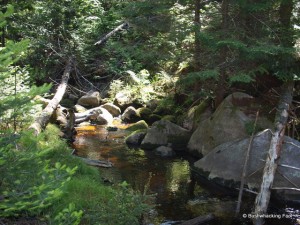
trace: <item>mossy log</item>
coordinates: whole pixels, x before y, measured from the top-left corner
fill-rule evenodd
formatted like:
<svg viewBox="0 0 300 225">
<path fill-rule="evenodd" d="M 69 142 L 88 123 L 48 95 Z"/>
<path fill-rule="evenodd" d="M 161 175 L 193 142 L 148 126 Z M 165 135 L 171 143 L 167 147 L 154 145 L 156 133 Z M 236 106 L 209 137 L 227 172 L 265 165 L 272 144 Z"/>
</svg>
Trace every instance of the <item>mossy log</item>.
<svg viewBox="0 0 300 225">
<path fill-rule="evenodd" d="M 34 123 L 30 125 L 29 129 L 33 129 L 35 134 L 36 135 L 37 135 L 45 128 L 49 121 L 52 115 L 56 109 L 58 105 L 62 99 L 65 93 L 70 75 L 72 68 L 72 59 L 69 59 L 69 60 L 64 71 L 60 85 L 59 85 L 53 98 L 44 109 L 39 116 L 35 119 Z"/>
</svg>

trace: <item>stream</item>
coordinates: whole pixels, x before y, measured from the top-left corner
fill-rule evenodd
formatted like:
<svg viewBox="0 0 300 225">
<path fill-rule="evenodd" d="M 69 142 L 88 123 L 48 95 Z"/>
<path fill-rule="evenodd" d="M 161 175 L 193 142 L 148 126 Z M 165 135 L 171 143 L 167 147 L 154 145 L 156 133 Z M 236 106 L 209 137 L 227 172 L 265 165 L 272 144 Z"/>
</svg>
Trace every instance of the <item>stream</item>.
<svg viewBox="0 0 300 225">
<path fill-rule="evenodd" d="M 191 219 L 201 215 L 206 215 L 213 212 L 217 219 L 205 224 L 215 225 L 219 224 L 226 225 L 240 225 L 253 224 L 249 218 L 238 221 L 233 220 L 234 215 L 237 202 L 237 197 L 226 194 L 221 190 L 197 179 L 191 179 L 192 172 L 190 166 L 195 160 L 187 155 L 182 154 L 175 157 L 167 158 L 163 158 L 154 154 L 153 151 L 145 151 L 141 149 L 130 148 L 124 143 L 124 137 L 129 133 L 122 129 L 115 131 L 107 131 L 106 126 L 86 126 L 77 128 L 77 134 L 73 146 L 76 150 L 76 155 L 92 159 L 108 160 L 115 165 L 111 168 L 99 168 L 102 179 L 112 183 L 119 183 L 126 181 L 133 189 L 142 193 L 146 190 L 148 194 L 155 194 L 155 210 L 152 211 L 151 224 L 157 225 L 161 224 L 165 225 L 178 224 L 183 221 Z M 279 208 L 273 207 L 272 212 L 277 218 L 268 221 L 268 225 L 291 225 L 300 224 L 295 220 L 300 218 L 300 210 L 288 206 Z M 251 207 L 253 204 L 253 198 L 247 198 L 243 201 L 241 213 L 247 215 L 251 212 Z M 285 214 L 292 215 L 289 219 L 283 218 Z M 119 128 L 124 128 L 127 126 L 119 124 Z M 280 220 L 277 216 L 281 216 Z"/>
</svg>

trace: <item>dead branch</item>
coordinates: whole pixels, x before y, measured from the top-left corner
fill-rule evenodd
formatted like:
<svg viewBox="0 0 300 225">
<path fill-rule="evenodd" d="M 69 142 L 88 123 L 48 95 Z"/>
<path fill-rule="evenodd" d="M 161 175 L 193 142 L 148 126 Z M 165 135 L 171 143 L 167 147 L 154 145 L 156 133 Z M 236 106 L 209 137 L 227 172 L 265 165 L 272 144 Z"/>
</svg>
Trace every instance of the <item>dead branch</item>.
<svg viewBox="0 0 300 225">
<path fill-rule="evenodd" d="M 272 187 L 276 171 L 278 165 L 278 161 L 281 152 L 284 134 L 288 119 L 288 113 L 291 102 L 292 103 L 294 83 L 293 81 L 283 83 L 285 84 L 282 87 L 282 93 L 279 101 L 278 108 L 275 121 L 275 130 L 272 136 L 267 158 L 263 174 L 262 181 L 259 193 L 256 198 L 255 203 L 255 210 L 254 215 L 263 215 L 267 213 L 267 211 L 271 193 L 270 190 Z M 260 225 L 264 224 L 264 220 L 263 216 L 259 216 L 253 219 L 253 224 Z"/>
<path fill-rule="evenodd" d="M 127 24 L 126 22 L 122 24 L 117 27 L 113 30 L 107 34 L 94 44 L 95 45 L 99 45 L 103 43 L 109 38 L 116 33 L 124 28 L 127 28 L 128 26 L 128 22 Z"/>
<path fill-rule="evenodd" d="M 242 174 L 241 178 L 241 182 L 239 191 L 238 200 L 237 206 L 235 214 L 236 216 L 238 215 L 240 211 L 240 207 L 242 202 L 242 198 L 245 181 L 247 171 L 248 167 L 248 164 L 250 153 L 252 146 L 253 141 L 255 133 L 257 122 L 259 114 L 259 110 L 258 112 L 257 110 L 256 117 L 253 129 L 252 134 L 250 138 L 248 147 L 245 158 Z"/>
<path fill-rule="evenodd" d="M 64 71 L 60 85 L 59 85 L 53 98 L 48 104 L 44 110 L 41 113 L 35 120 L 34 123 L 28 128 L 34 130 L 35 135 L 37 135 L 45 128 L 49 121 L 53 113 L 62 99 L 67 87 L 68 82 L 72 68 L 73 59 L 69 59 L 69 60 Z"/>
</svg>

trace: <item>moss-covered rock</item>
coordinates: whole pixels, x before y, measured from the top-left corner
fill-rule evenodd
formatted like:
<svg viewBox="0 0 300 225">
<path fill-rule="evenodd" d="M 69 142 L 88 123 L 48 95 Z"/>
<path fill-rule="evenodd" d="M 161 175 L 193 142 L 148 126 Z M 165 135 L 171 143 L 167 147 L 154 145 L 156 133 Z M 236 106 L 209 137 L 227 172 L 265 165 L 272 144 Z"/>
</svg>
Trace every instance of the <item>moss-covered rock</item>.
<svg viewBox="0 0 300 225">
<path fill-rule="evenodd" d="M 151 109 L 144 107 L 140 107 L 142 108 L 137 109 L 137 111 L 139 114 L 141 118 L 142 119 L 148 121 L 150 117 L 151 113 L 152 115 L 152 110 L 149 110 Z"/>
<path fill-rule="evenodd" d="M 147 129 L 139 129 L 141 130 L 137 130 L 133 132 L 128 136 L 125 139 L 125 143 L 129 145 L 140 145 L 145 136 L 147 132 Z"/>
<path fill-rule="evenodd" d="M 162 120 L 166 120 L 171 122 L 174 123 L 176 122 L 176 117 L 173 115 L 166 115 L 162 117 Z"/>
<path fill-rule="evenodd" d="M 143 129 L 147 129 L 148 128 L 148 124 L 143 120 L 141 120 L 131 125 L 127 128 L 125 129 L 129 131 L 134 131 Z"/>
<path fill-rule="evenodd" d="M 159 115 L 155 114 L 152 114 L 148 117 L 150 118 L 146 121 L 150 124 L 154 124 L 153 123 L 162 119 L 163 118 Z"/>
</svg>

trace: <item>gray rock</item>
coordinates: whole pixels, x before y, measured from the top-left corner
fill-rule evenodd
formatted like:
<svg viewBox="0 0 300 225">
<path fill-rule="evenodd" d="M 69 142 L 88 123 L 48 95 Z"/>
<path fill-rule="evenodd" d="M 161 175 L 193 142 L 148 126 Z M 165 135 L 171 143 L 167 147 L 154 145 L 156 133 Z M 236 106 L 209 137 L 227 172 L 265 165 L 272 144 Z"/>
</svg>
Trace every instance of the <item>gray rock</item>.
<svg viewBox="0 0 300 225">
<path fill-rule="evenodd" d="M 100 93 L 97 91 L 90 91 L 85 95 L 83 96 L 79 99 L 77 104 L 88 107 L 96 107 L 100 105 L 100 99 L 101 101 Z"/>
<path fill-rule="evenodd" d="M 95 122 L 99 125 L 104 125 L 111 124 L 113 120 L 113 116 L 104 108 L 101 107 L 101 111 L 99 115 L 98 115 L 96 120 Z"/>
<path fill-rule="evenodd" d="M 213 148 L 223 143 L 231 141 L 245 138 L 249 136 L 249 131 L 247 131 L 247 125 L 254 123 L 255 117 L 257 111 L 261 106 L 256 103 L 254 98 L 244 93 L 236 92 L 226 98 L 216 110 L 211 117 L 201 122 L 198 127 L 193 134 L 188 144 L 188 148 L 191 153 L 195 155 L 200 156 L 208 154 Z M 269 128 L 273 126 L 272 122 L 260 115 L 257 126 L 261 130 Z"/>
<path fill-rule="evenodd" d="M 123 110 L 131 104 L 133 100 L 132 99 L 131 94 L 128 92 L 118 92 L 116 95 L 113 103 L 117 106 Z"/>
<path fill-rule="evenodd" d="M 141 144 L 141 147 L 145 149 L 153 149 L 157 147 L 171 143 L 174 150 L 181 150 L 185 149 L 186 146 L 191 135 L 191 133 L 187 130 L 169 121 L 163 120 L 159 120 L 161 121 L 154 122 L 152 126 L 148 131 L 144 139 Z"/>
<path fill-rule="evenodd" d="M 225 186 L 238 189 L 245 158 L 249 143 L 249 138 L 240 140 L 228 142 L 220 145 L 215 148 L 203 158 L 194 163 L 194 166 L 197 171 L 211 180 L 213 180 Z M 288 168 L 284 165 L 295 167 L 299 167 L 300 155 L 300 142 L 286 136 L 284 139 L 283 147 L 279 161 L 280 166 L 278 167 L 274 182 L 272 187 L 295 187 L 291 184 L 293 183 L 300 187 L 300 174 L 299 170 Z M 263 170 L 272 135 L 270 130 L 266 130 L 259 133 L 254 137 L 247 169 L 246 184 L 250 190 L 255 190 L 259 189 L 261 182 Z M 286 190 L 277 191 L 280 195 L 284 195 L 286 199 L 293 198 L 293 195 L 300 194 L 295 192 Z"/>
<path fill-rule="evenodd" d="M 155 149 L 155 153 L 163 157 L 170 157 L 175 155 L 175 153 L 171 147 L 163 146 L 161 146 Z"/>
<path fill-rule="evenodd" d="M 145 136 L 147 132 L 148 131 L 139 130 L 137 131 L 136 131 L 132 133 L 127 137 L 126 138 L 125 140 L 126 144 L 131 145 L 140 145 Z"/>
<path fill-rule="evenodd" d="M 139 120 L 140 118 L 140 116 L 135 108 L 131 106 L 129 106 L 124 112 L 121 117 L 121 119 L 125 122 L 135 122 Z"/>
<path fill-rule="evenodd" d="M 104 108 L 114 116 L 112 117 L 118 117 L 121 113 L 121 109 L 117 106 L 113 105 L 115 104 L 109 103 L 107 103 L 101 106 Z"/>
</svg>

